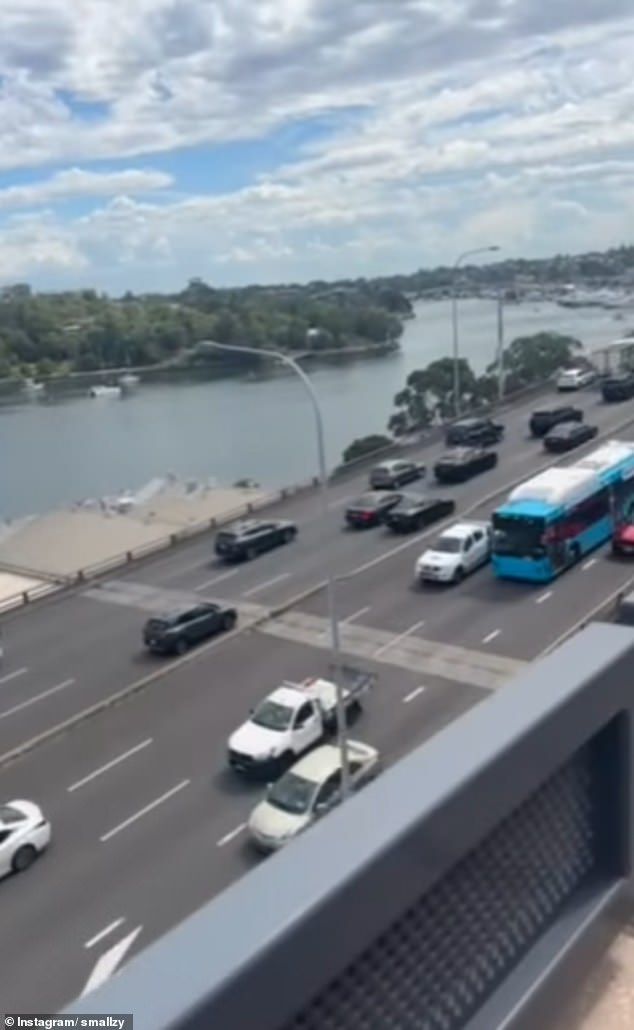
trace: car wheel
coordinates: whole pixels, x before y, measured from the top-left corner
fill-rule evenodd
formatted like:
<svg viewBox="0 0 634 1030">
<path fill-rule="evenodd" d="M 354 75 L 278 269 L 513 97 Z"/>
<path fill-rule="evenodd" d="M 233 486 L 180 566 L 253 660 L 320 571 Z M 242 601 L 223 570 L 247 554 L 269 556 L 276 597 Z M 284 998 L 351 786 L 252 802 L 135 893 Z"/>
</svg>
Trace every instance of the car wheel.
<svg viewBox="0 0 634 1030">
<path fill-rule="evenodd" d="M 257 548 L 251 547 L 247 549 L 245 556 L 247 561 L 251 561 L 257 557 Z"/>
<path fill-rule="evenodd" d="M 17 850 L 12 859 L 11 866 L 14 873 L 26 871 L 30 867 L 37 857 L 37 850 L 31 845 L 24 845 Z"/>
<path fill-rule="evenodd" d="M 184 638 L 179 638 L 175 645 L 175 651 L 178 656 L 181 656 L 185 654 L 188 648 L 188 641 Z"/>
<path fill-rule="evenodd" d="M 283 543 L 290 543 L 294 539 L 296 535 L 296 530 L 289 528 L 284 532 L 283 537 Z"/>
<path fill-rule="evenodd" d="M 456 583 L 461 583 L 464 578 L 465 573 L 463 568 L 460 565 L 456 570 L 454 574 L 453 581 Z"/>
<path fill-rule="evenodd" d="M 232 612 L 228 612 L 223 616 L 222 625 L 222 629 L 227 632 L 231 631 L 235 627 L 236 621 L 236 615 Z"/>
</svg>

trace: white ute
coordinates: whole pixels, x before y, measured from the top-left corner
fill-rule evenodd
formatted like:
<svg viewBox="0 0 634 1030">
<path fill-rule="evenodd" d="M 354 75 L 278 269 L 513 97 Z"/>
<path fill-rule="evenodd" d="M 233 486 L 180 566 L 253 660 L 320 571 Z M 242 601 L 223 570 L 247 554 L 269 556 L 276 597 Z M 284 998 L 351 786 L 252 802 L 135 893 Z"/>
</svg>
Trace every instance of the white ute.
<svg viewBox="0 0 634 1030">
<path fill-rule="evenodd" d="M 416 562 L 415 575 L 418 582 L 456 583 L 461 581 L 465 576 L 488 562 L 491 554 L 492 540 L 491 528 L 488 523 L 475 521 L 456 523 L 447 529 L 439 536 L 434 546 L 423 553 Z"/>
<path fill-rule="evenodd" d="M 310 678 L 300 683 L 285 683 L 270 692 L 251 713 L 249 719 L 232 734 L 228 742 L 228 761 L 231 768 L 241 773 L 273 778 L 337 728 L 336 685 L 330 679 Z M 339 673 L 347 719 L 361 711 L 361 699 L 374 684 L 375 678 L 373 674 L 348 666 L 343 666 Z"/>
</svg>

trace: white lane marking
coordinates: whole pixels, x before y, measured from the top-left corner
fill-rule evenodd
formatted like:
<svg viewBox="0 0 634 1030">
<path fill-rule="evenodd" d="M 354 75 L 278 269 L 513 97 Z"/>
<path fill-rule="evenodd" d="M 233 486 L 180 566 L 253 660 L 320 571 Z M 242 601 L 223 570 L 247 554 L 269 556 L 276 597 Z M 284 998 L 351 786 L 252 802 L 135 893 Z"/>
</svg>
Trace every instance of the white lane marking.
<svg viewBox="0 0 634 1030">
<path fill-rule="evenodd" d="M 490 642 L 496 638 L 500 634 L 501 630 L 500 629 L 496 629 L 483 638 L 482 643 L 485 644 Z"/>
<path fill-rule="evenodd" d="M 289 578 L 291 574 L 287 572 L 286 573 L 282 573 L 247 590 L 242 592 L 242 597 L 249 597 Z"/>
<path fill-rule="evenodd" d="M 218 575 L 201 583 L 194 587 L 194 591 L 203 591 L 216 584 L 222 582 L 231 578 L 238 573 L 239 569 L 234 569 Z"/>
<path fill-rule="evenodd" d="M 69 679 L 33 697 L 13 706 L 10 708 L 0 713 L 0 720 L 4 719 L 25 709 L 42 700 L 75 684 L 75 679 Z"/>
<path fill-rule="evenodd" d="M 148 738 L 100 767 L 99 767 L 84 777 L 67 788 L 67 792 L 72 793 L 104 773 L 127 759 L 153 743 L 153 738 Z"/>
<path fill-rule="evenodd" d="M 426 688 L 421 685 L 413 690 L 402 699 L 402 702 L 406 704 L 410 702 L 419 696 L 424 692 Z"/>
<path fill-rule="evenodd" d="M 535 602 L 536 604 L 540 604 L 544 602 L 549 599 L 552 595 L 553 591 L 547 591 L 542 595 L 538 598 L 537 598 Z"/>
<path fill-rule="evenodd" d="M 399 643 L 404 639 L 418 630 L 424 625 L 424 620 L 419 621 L 405 631 L 399 634 L 375 651 L 372 657 L 375 658 L 379 656 L 389 649 Z"/>
<path fill-rule="evenodd" d="M 82 992 L 81 997 L 85 996 L 104 984 L 113 975 L 141 931 L 143 926 L 139 926 L 100 957 L 95 966 Z"/>
<path fill-rule="evenodd" d="M 28 672 L 28 667 L 24 667 L 13 671 L 1 677 L 0 678 L 0 685 L 11 681 L 22 676 Z"/>
<path fill-rule="evenodd" d="M 366 606 L 353 613 L 340 621 L 343 626 L 354 621 L 364 615 L 370 611 L 370 606 Z"/>
<path fill-rule="evenodd" d="M 241 834 L 246 828 L 247 823 L 242 823 L 233 830 L 228 833 L 219 840 L 218 839 L 217 846 L 222 847 L 229 843 Z"/>
<path fill-rule="evenodd" d="M 101 842 L 107 841 L 129 826 L 190 785 L 191 781 L 189 778 L 181 782 L 116 826 L 100 837 Z"/>
<path fill-rule="evenodd" d="M 596 558 L 592 558 L 585 562 L 582 566 L 582 570 L 585 571 L 592 567 L 596 563 L 597 559 Z"/>
<path fill-rule="evenodd" d="M 108 925 L 88 940 L 84 945 L 85 949 L 90 949 L 123 924 L 125 921 L 124 917 L 120 917 Z"/>
</svg>

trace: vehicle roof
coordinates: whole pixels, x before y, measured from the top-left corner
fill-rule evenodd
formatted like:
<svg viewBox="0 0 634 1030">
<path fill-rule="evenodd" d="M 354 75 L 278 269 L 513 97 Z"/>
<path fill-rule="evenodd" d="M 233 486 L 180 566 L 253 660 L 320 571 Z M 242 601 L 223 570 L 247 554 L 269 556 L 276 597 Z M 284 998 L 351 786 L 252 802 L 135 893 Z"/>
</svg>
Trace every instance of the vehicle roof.
<svg viewBox="0 0 634 1030">
<path fill-rule="evenodd" d="M 510 492 L 508 502 L 539 502 L 553 509 L 586 497 L 599 486 L 595 472 L 586 468 L 572 466 L 561 468 L 549 468 L 525 481 Z"/>
<path fill-rule="evenodd" d="M 292 772 L 308 780 L 318 783 L 329 776 L 334 772 L 341 768 L 341 751 L 338 745 L 326 744 L 314 749 L 292 766 Z M 377 753 L 370 746 L 348 739 L 347 746 L 349 757 L 367 757 L 369 752 Z"/>
<path fill-rule="evenodd" d="M 453 463 L 455 464 L 468 460 L 476 455 L 484 453 L 480 448 L 468 447 L 456 447 L 448 450 L 440 457 L 439 462 Z"/>
<path fill-rule="evenodd" d="M 409 459 L 401 458 L 396 458 L 387 460 L 386 460 L 376 464 L 373 468 L 372 471 L 384 470 L 388 471 L 392 469 L 397 465 L 405 463 L 409 463 Z"/>
<path fill-rule="evenodd" d="M 560 405 L 549 408 L 540 408 L 533 411 L 531 417 L 542 416 L 551 416 L 559 413 L 563 411 L 569 411 L 578 410 L 573 407 L 573 405 Z"/>
<path fill-rule="evenodd" d="M 163 612 L 154 614 L 148 617 L 148 621 L 158 620 L 168 622 L 174 621 L 182 615 L 189 613 L 194 609 L 203 608 L 215 609 L 219 607 L 216 603 L 208 601 L 202 600 L 194 600 L 190 603 L 175 604 L 173 608 Z"/>
<path fill-rule="evenodd" d="M 445 498 L 430 497 L 428 496 L 411 493 L 406 493 L 401 495 L 400 504 L 405 507 L 409 506 L 426 507 L 436 506 L 439 502 L 445 500 Z"/>
<path fill-rule="evenodd" d="M 254 529 L 260 528 L 263 525 L 267 524 L 263 519 L 250 519 L 234 523 L 233 525 L 223 528 L 218 532 L 225 533 L 229 533 L 241 535 Z"/>
<path fill-rule="evenodd" d="M 551 438 L 558 436 L 563 436 L 582 431 L 586 427 L 585 425 L 571 420 L 572 421 L 564 421 L 559 423 L 550 430 L 547 435 Z"/>
<path fill-rule="evenodd" d="M 481 530 L 486 527 L 486 523 L 475 521 L 460 521 L 442 531 L 441 537 L 456 537 L 463 538 L 469 535 L 477 529 Z"/>
<path fill-rule="evenodd" d="M 26 820 L 37 811 L 39 814 L 39 807 L 32 803 L 19 800 L 13 800 L 9 801 L 0 801 L 0 829 L 12 829 L 16 827 L 16 822 L 3 818 L 3 811 L 10 809 L 19 814 Z"/>
<path fill-rule="evenodd" d="M 268 694 L 266 699 L 280 705 L 291 708 L 297 708 L 303 701 L 301 684 L 295 685 L 289 683 L 281 685 L 273 690 Z"/>
<path fill-rule="evenodd" d="M 489 423 L 491 419 L 484 417 L 466 417 L 468 418 L 461 419 L 457 422 L 453 423 L 453 427 L 464 427 L 471 428 L 471 427 Z"/>
</svg>

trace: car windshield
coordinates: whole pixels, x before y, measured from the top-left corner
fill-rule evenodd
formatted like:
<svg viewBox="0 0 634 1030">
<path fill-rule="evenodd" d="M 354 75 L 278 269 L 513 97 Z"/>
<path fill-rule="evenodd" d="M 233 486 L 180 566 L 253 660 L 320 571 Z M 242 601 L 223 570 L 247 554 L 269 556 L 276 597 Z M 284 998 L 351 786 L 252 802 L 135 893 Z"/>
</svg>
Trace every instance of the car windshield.
<svg viewBox="0 0 634 1030">
<path fill-rule="evenodd" d="M 579 428 L 576 424 L 570 423 L 564 423 L 555 428 L 549 435 L 552 437 L 566 437 L 574 434 L 578 432 Z"/>
<path fill-rule="evenodd" d="M 294 711 L 294 709 L 288 706 L 280 704 L 271 700 L 265 700 L 257 707 L 251 717 L 250 721 L 254 724 L 261 727 L 275 731 L 282 731 L 288 728 L 291 722 Z"/>
<path fill-rule="evenodd" d="M 537 557 L 544 552 L 544 543 L 545 523 L 543 519 L 535 517 L 493 515 L 494 536 L 493 549 L 496 554 L 523 557 Z"/>
<path fill-rule="evenodd" d="M 222 543 L 233 543 L 237 536 L 236 532 L 231 532 L 225 531 L 217 534 L 217 542 Z"/>
<path fill-rule="evenodd" d="M 462 538 L 453 536 L 441 536 L 437 541 L 434 550 L 445 553 L 460 553 L 462 546 Z"/>
<path fill-rule="evenodd" d="M 359 498 L 354 502 L 353 507 L 366 508 L 371 508 L 375 506 L 376 502 L 376 494 L 372 493 L 366 493 Z"/>
<path fill-rule="evenodd" d="M 162 632 L 169 628 L 171 624 L 170 620 L 166 618 L 153 618 L 148 620 L 147 625 L 148 630 L 156 632 Z"/>
<path fill-rule="evenodd" d="M 310 809 L 317 785 L 313 782 L 302 777 L 293 772 L 289 771 L 274 784 L 268 796 L 268 803 L 285 812 L 298 815 L 304 814 Z"/>
<path fill-rule="evenodd" d="M 12 806 L 8 805 L 0 805 L 0 824 L 5 824 L 5 825 L 17 823 L 23 821 L 25 818 L 25 814 Z"/>
</svg>

